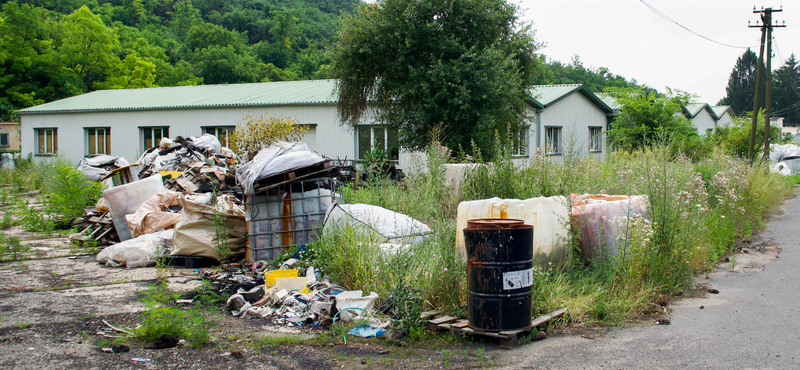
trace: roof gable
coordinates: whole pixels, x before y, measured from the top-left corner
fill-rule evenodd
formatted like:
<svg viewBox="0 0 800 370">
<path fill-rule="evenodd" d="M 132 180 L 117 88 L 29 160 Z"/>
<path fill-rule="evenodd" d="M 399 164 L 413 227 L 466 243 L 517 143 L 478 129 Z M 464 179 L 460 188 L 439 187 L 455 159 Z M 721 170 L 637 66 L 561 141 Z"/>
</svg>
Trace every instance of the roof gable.
<svg viewBox="0 0 800 370">
<path fill-rule="evenodd" d="M 683 113 L 690 119 L 694 118 L 704 110 L 708 111 L 711 116 L 716 120 L 720 118 L 710 106 L 709 104 L 705 103 L 695 103 L 693 104 L 689 104 L 682 107 Z"/>
<path fill-rule="evenodd" d="M 539 109 L 543 109 L 553 105 L 573 93 L 578 92 L 585 96 L 602 110 L 607 113 L 613 113 L 614 110 L 596 95 L 591 92 L 583 84 L 564 84 L 562 85 L 534 85 L 528 89 L 530 96 L 527 102 L 532 106 Z"/>
<path fill-rule="evenodd" d="M 335 93 L 335 80 L 307 80 L 300 81 L 188 86 L 112 90 L 100 90 L 20 110 L 17 114 L 78 112 L 147 110 L 263 106 L 310 104 L 336 104 Z"/>
<path fill-rule="evenodd" d="M 714 112 L 718 120 L 719 119 L 723 117 L 725 113 L 728 113 L 730 117 L 734 117 L 734 115 L 729 105 L 720 105 L 718 106 L 714 106 L 710 108 L 714 111 Z"/>
</svg>

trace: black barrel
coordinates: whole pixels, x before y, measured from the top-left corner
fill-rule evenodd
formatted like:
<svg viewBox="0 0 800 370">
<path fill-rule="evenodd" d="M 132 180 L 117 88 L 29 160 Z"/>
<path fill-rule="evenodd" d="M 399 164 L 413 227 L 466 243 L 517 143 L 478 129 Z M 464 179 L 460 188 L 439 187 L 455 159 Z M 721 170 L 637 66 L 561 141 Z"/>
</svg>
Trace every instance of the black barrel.
<svg viewBox="0 0 800 370">
<path fill-rule="evenodd" d="M 464 229 L 464 235 L 467 253 L 468 285 L 468 323 L 471 328 L 484 331 L 504 331 L 530 328 L 532 321 L 532 293 L 531 288 L 533 276 L 533 226 L 524 224 L 523 220 L 497 219 L 468 220 L 468 227 Z"/>
</svg>

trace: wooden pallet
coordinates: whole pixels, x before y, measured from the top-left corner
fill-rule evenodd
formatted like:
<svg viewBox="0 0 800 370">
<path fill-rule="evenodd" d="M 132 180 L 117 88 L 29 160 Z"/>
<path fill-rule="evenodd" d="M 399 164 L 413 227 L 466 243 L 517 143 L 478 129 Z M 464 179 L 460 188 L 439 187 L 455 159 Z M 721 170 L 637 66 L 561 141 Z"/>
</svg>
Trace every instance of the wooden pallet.
<svg viewBox="0 0 800 370">
<path fill-rule="evenodd" d="M 547 323 L 564 315 L 568 311 L 564 308 L 536 318 L 531 322 L 531 326 L 521 329 L 506 331 L 485 331 L 469 327 L 468 320 L 450 316 L 442 316 L 428 321 L 427 327 L 438 330 L 444 330 L 460 334 L 465 334 L 474 337 L 492 338 L 499 340 L 501 348 L 510 348 L 517 344 L 517 342 L 520 337 L 530 333 L 535 329 L 544 328 Z"/>
<path fill-rule="evenodd" d="M 101 214 L 92 216 L 85 220 L 80 228 L 80 233 L 72 236 L 71 239 L 82 242 L 93 240 L 97 241 L 99 245 L 112 244 L 119 241 L 116 230 L 114 226 L 109 211 Z M 85 234 L 82 232 L 89 228 L 93 229 L 90 234 Z"/>
</svg>

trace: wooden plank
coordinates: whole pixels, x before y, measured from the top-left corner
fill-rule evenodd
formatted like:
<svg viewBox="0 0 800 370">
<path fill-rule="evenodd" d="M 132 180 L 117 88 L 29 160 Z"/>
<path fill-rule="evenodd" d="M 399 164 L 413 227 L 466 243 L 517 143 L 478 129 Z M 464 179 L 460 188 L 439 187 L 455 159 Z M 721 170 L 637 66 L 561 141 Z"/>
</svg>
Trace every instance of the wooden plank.
<svg viewBox="0 0 800 370">
<path fill-rule="evenodd" d="M 199 187 L 189 180 L 185 179 L 186 178 L 178 177 L 177 182 L 186 192 L 191 193 L 197 192 L 199 189 Z"/>
<path fill-rule="evenodd" d="M 468 320 L 459 320 L 458 322 L 451 324 L 451 327 L 460 329 L 461 328 L 468 327 Z"/>
<path fill-rule="evenodd" d="M 559 318 L 565 314 L 567 310 L 565 307 L 556 311 L 554 311 L 545 315 L 538 317 L 532 321 L 532 327 L 538 327 L 546 324 L 551 320 Z"/>
<path fill-rule="evenodd" d="M 420 319 L 425 320 L 426 320 L 438 314 L 438 310 L 432 310 L 430 311 L 426 311 L 421 313 L 420 315 Z"/>
<path fill-rule="evenodd" d="M 458 320 L 458 318 L 450 316 L 444 316 L 429 321 L 428 323 L 434 325 L 438 325 L 446 323 L 449 323 Z"/>
</svg>

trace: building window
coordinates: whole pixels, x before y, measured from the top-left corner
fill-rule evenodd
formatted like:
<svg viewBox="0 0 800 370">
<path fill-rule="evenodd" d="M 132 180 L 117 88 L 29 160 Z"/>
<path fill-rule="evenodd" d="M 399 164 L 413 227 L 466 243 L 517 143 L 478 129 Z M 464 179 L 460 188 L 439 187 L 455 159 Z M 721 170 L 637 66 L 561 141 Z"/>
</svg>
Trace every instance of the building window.
<svg viewBox="0 0 800 370">
<path fill-rule="evenodd" d="M 219 140 L 222 147 L 230 148 L 229 141 L 229 135 L 235 130 L 235 126 L 222 126 L 218 127 L 203 127 L 203 134 L 210 134 L 215 136 Z"/>
<path fill-rule="evenodd" d="M 55 128 L 38 128 L 40 129 L 35 129 L 37 137 L 37 155 L 51 155 L 56 154 L 58 150 L 57 129 Z"/>
<path fill-rule="evenodd" d="M 562 127 L 545 127 L 545 140 L 544 147 L 545 153 L 550 154 L 560 154 L 561 134 Z"/>
<path fill-rule="evenodd" d="M 150 149 L 159 145 L 162 138 L 169 138 L 169 127 L 143 127 L 141 129 L 143 148 L 144 151 Z"/>
<path fill-rule="evenodd" d="M 527 128 L 522 128 L 518 133 L 511 138 L 511 146 L 510 148 L 512 156 L 516 156 L 521 157 L 529 155 L 527 151 L 528 145 L 528 137 L 529 137 Z"/>
<path fill-rule="evenodd" d="M 602 127 L 589 127 L 589 152 L 602 152 Z"/>
<path fill-rule="evenodd" d="M 86 138 L 87 155 L 110 154 L 110 128 L 85 128 Z"/>
<path fill-rule="evenodd" d="M 5 147 L 9 146 L 9 134 L 7 133 L 3 133 L 1 134 L 0 135 L 0 146 Z"/>
<path fill-rule="evenodd" d="M 399 148 L 398 131 L 395 129 L 390 129 L 385 126 L 358 126 L 357 132 L 358 134 L 358 159 L 364 159 L 367 153 L 373 150 L 381 150 L 386 151 L 387 159 L 392 160 L 399 160 Z"/>
</svg>

